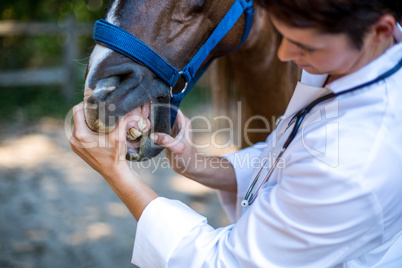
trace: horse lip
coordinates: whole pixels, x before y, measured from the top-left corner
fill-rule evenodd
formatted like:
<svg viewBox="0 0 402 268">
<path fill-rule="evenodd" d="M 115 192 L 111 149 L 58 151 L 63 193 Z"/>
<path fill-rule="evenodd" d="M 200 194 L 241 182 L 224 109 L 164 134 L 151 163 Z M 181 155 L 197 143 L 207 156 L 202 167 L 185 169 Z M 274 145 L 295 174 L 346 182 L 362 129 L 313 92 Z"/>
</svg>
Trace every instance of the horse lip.
<svg viewBox="0 0 402 268">
<path fill-rule="evenodd" d="M 106 100 L 101 96 L 97 96 L 97 92 L 95 92 L 85 100 L 85 111 L 86 121 L 89 128 L 95 132 L 106 133 L 110 132 L 114 130 L 119 119 L 125 116 L 133 110 L 145 104 L 155 100 L 158 96 L 154 96 L 150 94 L 140 94 L 143 92 L 137 92 L 140 97 L 136 98 L 136 95 L 124 98 L 121 100 L 114 100 L 113 103 L 110 101 L 100 102 L 101 99 Z M 119 105 L 113 104 L 120 101 Z"/>
<path fill-rule="evenodd" d="M 151 128 L 147 131 L 141 134 L 139 141 L 139 145 L 138 150 L 140 151 L 142 143 L 142 140 L 147 137 L 145 137 L 146 135 L 149 139 L 149 136 L 153 129 L 154 123 L 153 112 L 154 114 L 153 108 L 154 110 L 153 100 L 149 102 L 150 107 L 149 108 L 149 114 L 147 119 L 148 119 L 151 125 Z M 128 125 L 126 128 L 126 132 L 128 132 L 130 128 Z M 138 157 L 138 160 L 141 156 L 140 153 L 138 153 L 136 157 Z"/>
<path fill-rule="evenodd" d="M 114 121 L 115 124 L 110 125 L 106 126 L 99 118 L 90 113 L 91 110 L 95 111 L 96 114 L 99 110 L 98 105 L 94 104 L 89 104 L 85 103 L 84 112 L 85 117 L 85 121 L 87 125 L 92 131 L 105 134 L 109 133 L 115 130 L 115 129 L 120 118 L 126 116 L 130 113 L 136 109 L 137 108 L 135 108 L 125 115 L 123 116 L 117 116 L 117 117 Z M 153 104 L 153 100 L 149 102 L 150 104 L 150 112 L 148 116 L 149 121 L 151 122 L 151 126 L 153 126 L 153 115 L 152 117 L 154 107 Z"/>
<path fill-rule="evenodd" d="M 131 114 L 136 108 L 135 109 L 131 111 L 127 114 L 124 116 L 127 118 L 131 118 L 129 117 L 134 116 L 135 119 L 128 122 L 126 126 L 126 132 L 128 132 L 133 126 L 134 128 L 134 124 L 132 124 L 129 122 L 138 121 L 137 126 L 138 124 L 138 130 L 142 132 L 144 130 L 149 129 L 141 135 L 141 136 L 149 132 L 150 130 L 147 125 L 142 129 L 141 130 L 140 123 L 141 118 L 137 115 L 133 114 Z M 144 120 L 143 123 L 144 125 L 148 119 L 151 124 L 151 128 L 152 130 L 153 122 L 153 111 L 154 107 L 153 104 L 154 100 L 151 100 L 151 101 L 143 105 L 149 105 L 149 112 L 147 116 L 144 116 L 144 114 L 141 114 L 142 119 Z M 142 111 L 142 106 L 141 109 Z"/>
<path fill-rule="evenodd" d="M 159 131 L 155 125 L 157 121 L 155 117 L 156 110 L 154 105 L 157 100 L 156 99 L 150 103 L 150 109 L 148 118 L 152 127 L 148 131 L 143 133 L 138 141 L 136 149 L 134 151 L 128 148 L 126 156 L 126 160 L 139 162 L 148 160 L 154 157 L 160 153 L 165 148 L 153 142 L 150 138 L 150 134 L 156 131 L 157 132 Z M 164 132 L 167 130 L 161 131 L 166 133 L 170 133 L 170 129 L 166 132 Z"/>
<path fill-rule="evenodd" d="M 150 159 L 160 153 L 164 149 L 158 147 L 148 136 L 153 132 L 161 132 L 170 133 L 170 111 L 164 112 L 164 108 L 159 108 L 161 104 L 169 106 L 170 100 L 170 88 L 161 80 L 154 77 L 147 77 L 147 79 L 142 79 L 139 85 L 134 81 L 129 79 L 122 82 L 113 90 L 100 90 L 95 89 L 86 99 L 85 104 L 85 114 L 88 127 L 94 131 L 100 133 L 107 133 L 114 130 L 119 120 L 135 109 L 149 102 L 154 102 L 151 106 L 148 118 L 151 123 L 151 130 L 143 134 L 139 140 L 139 145 L 135 144 L 135 148 L 138 148 L 138 154 L 136 153 L 137 149 L 135 149 L 132 155 L 128 150 L 128 160 L 133 161 L 142 161 Z M 111 86 L 107 83 L 102 86 Z"/>
<path fill-rule="evenodd" d="M 160 105 L 160 100 L 156 98 L 150 102 L 149 113 L 148 118 L 151 124 L 151 128 L 148 132 L 143 133 L 139 141 L 138 153 L 128 150 L 128 153 L 126 157 L 128 161 L 142 161 L 150 159 L 160 153 L 163 149 L 162 147 L 158 148 L 149 137 L 151 133 L 155 131 L 160 132 L 170 133 L 170 123 L 168 119 L 166 122 L 166 127 L 158 128 L 160 126 L 155 126 L 157 121 L 160 122 L 160 120 L 155 118 L 161 114 L 159 110 L 157 111 L 154 109 Z M 107 133 L 113 131 L 117 125 L 107 127 L 99 120 L 86 120 L 89 127 L 94 131 L 103 133 Z M 87 104 L 85 110 L 86 118 L 93 116 L 90 111 L 94 111 L 98 106 L 95 104 Z M 165 115 L 170 119 L 170 112 Z M 92 126 L 88 123 L 90 122 L 95 123 Z M 171 99 L 166 99 L 163 101 L 168 101 Z"/>
<path fill-rule="evenodd" d="M 86 100 L 84 106 L 84 111 L 85 121 L 87 125 L 92 131 L 100 133 L 106 133 L 104 134 L 111 132 L 116 128 L 116 124 L 110 125 L 106 125 L 101 119 L 100 121 L 99 110 L 99 105 L 95 104 L 88 103 Z"/>
</svg>

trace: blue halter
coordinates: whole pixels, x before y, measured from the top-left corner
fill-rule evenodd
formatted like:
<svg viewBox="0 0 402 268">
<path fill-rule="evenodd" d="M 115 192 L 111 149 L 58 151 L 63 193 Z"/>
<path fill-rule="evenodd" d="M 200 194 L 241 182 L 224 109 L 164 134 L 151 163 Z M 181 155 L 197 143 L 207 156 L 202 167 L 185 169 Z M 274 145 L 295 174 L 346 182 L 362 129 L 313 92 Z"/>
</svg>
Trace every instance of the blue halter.
<svg viewBox="0 0 402 268">
<path fill-rule="evenodd" d="M 95 25 L 94 39 L 97 43 L 105 46 L 136 61 L 141 63 L 151 70 L 163 81 L 170 86 L 171 92 L 180 77 L 183 77 L 186 85 L 182 91 L 176 94 L 172 94 L 171 105 L 179 107 L 180 103 L 184 97 L 191 89 L 207 68 L 212 61 L 207 63 L 203 69 L 199 71 L 199 69 L 210 53 L 235 24 L 243 13 L 245 14 L 245 28 L 239 48 L 247 38 L 252 25 L 254 12 L 253 5 L 253 0 L 235 0 L 232 6 L 205 43 L 185 67 L 180 71 L 173 67 L 148 46 L 140 40 L 125 30 L 102 19 L 97 21 Z M 171 123 L 173 126 L 177 113 L 176 109 L 173 109 L 171 115 Z"/>
</svg>

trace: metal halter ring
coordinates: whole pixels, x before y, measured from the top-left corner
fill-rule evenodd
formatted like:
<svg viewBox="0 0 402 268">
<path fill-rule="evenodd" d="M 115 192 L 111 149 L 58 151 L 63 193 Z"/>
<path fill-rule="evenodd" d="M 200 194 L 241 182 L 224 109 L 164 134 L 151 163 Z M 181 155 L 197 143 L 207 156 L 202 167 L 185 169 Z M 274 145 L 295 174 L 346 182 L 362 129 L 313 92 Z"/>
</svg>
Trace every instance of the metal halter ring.
<svg viewBox="0 0 402 268">
<path fill-rule="evenodd" d="M 188 82 L 185 82 L 184 88 L 182 89 L 180 93 L 184 94 L 187 89 L 188 85 Z M 173 97 L 173 86 L 170 86 L 170 95 L 172 99 Z M 181 70 L 179 73 L 180 75 L 184 73 L 182 71 Z"/>
</svg>

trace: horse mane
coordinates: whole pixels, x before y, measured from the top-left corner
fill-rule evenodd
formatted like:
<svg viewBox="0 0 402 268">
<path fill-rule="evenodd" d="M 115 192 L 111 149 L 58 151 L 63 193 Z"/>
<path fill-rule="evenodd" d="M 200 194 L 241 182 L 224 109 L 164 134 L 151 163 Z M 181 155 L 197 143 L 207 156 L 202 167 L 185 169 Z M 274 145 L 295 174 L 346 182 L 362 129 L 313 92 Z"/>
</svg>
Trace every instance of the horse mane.
<svg viewBox="0 0 402 268">
<path fill-rule="evenodd" d="M 217 114 L 228 116 L 236 126 L 235 129 L 241 129 L 241 134 L 238 130 L 236 140 L 237 146 L 243 148 L 265 140 L 267 136 L 276 126 L 276 119 L 283 115 L 290 99 L 300 73 L 299 69 L 292 63 L 281 62 L 276 55 L 281 40 L 279 34 L 275 29 L 269 19 L 267 12 L 261 8 L 256 7 L 256 12 L 252 32 L 244 45 L 235 52 L 218 59 L 214 63 L 210 68 L 210 78 L 213 101 Z M 256 130 L 248 132 L 246 130 Z"/>
</svg>

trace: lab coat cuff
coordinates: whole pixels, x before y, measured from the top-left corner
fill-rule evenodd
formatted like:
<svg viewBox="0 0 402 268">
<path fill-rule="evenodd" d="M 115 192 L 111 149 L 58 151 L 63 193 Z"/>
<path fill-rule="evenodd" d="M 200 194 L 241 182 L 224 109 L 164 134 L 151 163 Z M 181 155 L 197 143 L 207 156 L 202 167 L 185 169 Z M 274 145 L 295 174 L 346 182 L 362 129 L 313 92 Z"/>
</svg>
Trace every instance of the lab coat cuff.
<svg viewBox="0 0 402 268">
<path fill-rule="evenodd" d="M 196 226 L 207 219 L 200 215 L 181 202 L 176 200 L 171 200 L 160 197 L 151 202 L 145 209 L 142 214 L 138 223 L 132 258 L 132 263 L 140 267 L 167 267 L 168 261 L 179 243 L 184 236 Z"/>
</svg>

